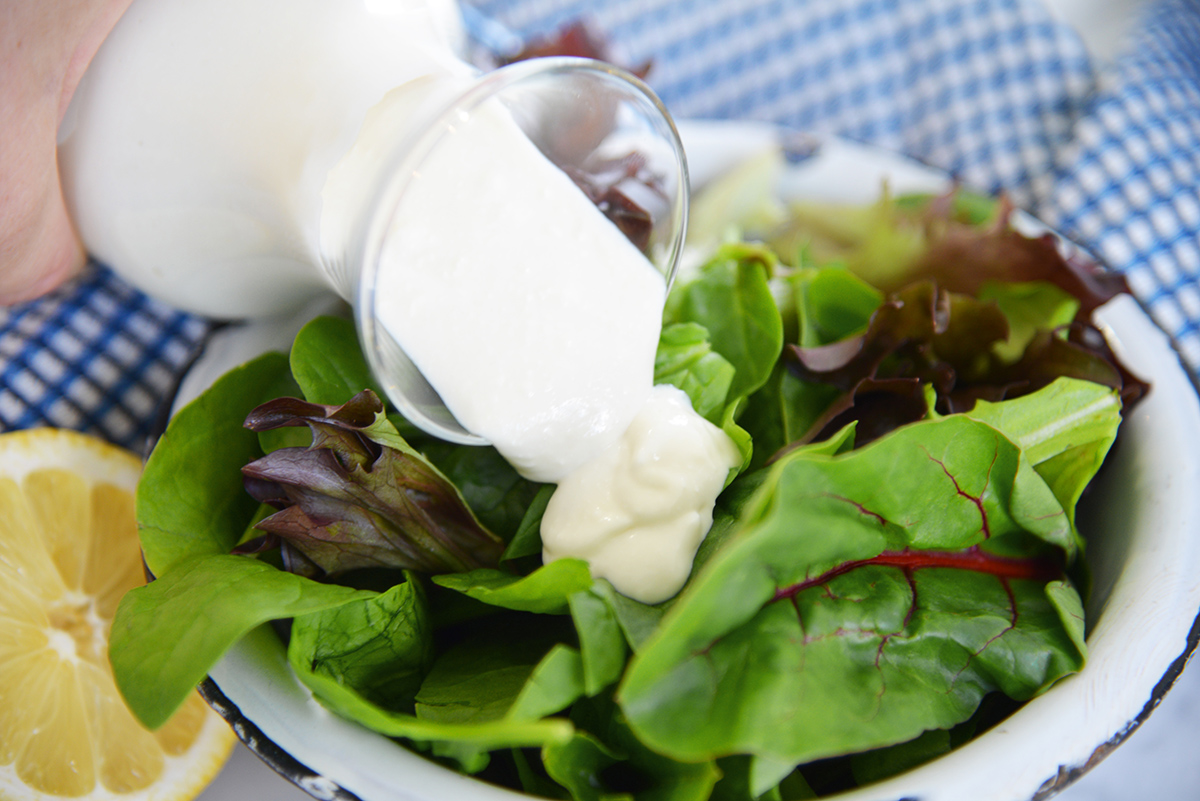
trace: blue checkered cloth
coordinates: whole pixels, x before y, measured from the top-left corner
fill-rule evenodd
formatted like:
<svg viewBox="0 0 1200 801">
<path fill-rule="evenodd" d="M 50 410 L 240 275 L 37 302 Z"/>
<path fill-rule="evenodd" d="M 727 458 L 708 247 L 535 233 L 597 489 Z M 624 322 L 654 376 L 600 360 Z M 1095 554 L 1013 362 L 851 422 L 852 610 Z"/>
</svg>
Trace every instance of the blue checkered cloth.
<svg viewBox="0 0 1200 801">
<path fill-rule="evenodd" d="M 0 309 L 0 428 L 7 430 L 49 425 L 86 431 L 141 452 L 165 398 L 169 396 L 210 328 L 208 322 L 153 300 L 119 280 L 109 269 L 93 263 L 72 283 L 37 301 Z"/>
<path fill-rule="evenodd" d="M 1058 154 L 1054 182 L 1040 209 L 1042 218 L 1068 236 L 1085 244 L 1111 268 L 1124 273 L 1134 293 L 1142 300 L 1158 324 L 1173 338 L 1184 360 L 1195 375 L 1200 367 L 1200 70 L 1200 1 L 1170 0 L 1154 6 L 1108 82 L 1110 87 L 1094 96 L 1073 130 L 1071 142 Z"/>
<path fill-rule="evenodd" d="M 1123 272 L 1160 325 L 1173 337 L 1191 370 L 1200 370 L 1200 8 L 1197 0 L 1156 0 L 1138 28 L 1138 41 L 1110 72 L 1098 72 L 1079 37 L 1034 0 L 478 0 L 468 17 L 475 34 L 497 50 L 511 50 L 524 37 L 549 34 L 575 19 L 589 19 L 607 34 L 619 58 L 628 63 L 654 62 L 649 81 L 677 117 L 756 119 L 860 140 L 903 152 L 953 173 L 971 187 L 1004 192 Z M 209 328 L 208 323 L 149 300 L 97 265 L 83 278 L 46 299 L 0 312 L 0 428 L 50 424 L 88 430 L 130 447 L 140 447 L 166 394 Z"/>
</svg>

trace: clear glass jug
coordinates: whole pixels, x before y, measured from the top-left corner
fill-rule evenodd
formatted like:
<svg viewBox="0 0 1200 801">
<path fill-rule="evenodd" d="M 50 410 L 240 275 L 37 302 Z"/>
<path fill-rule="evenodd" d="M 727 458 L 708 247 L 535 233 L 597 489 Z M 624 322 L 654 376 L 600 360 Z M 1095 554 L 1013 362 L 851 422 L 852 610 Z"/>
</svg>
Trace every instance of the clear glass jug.
<svg viewBox="0 0 1200 801">
<path fill-rule="evenodd" d="M 379 323 L 378 307 L 395 288 L 379 277 L 394 243 L 426 230 L 449 241 L 487 224 L 532 240 L 544 236 L 555 202 L 542 210 L 515 208 L 504 201 L 504 187 L 523 186 L 545 172 L 537 161 L 552 165 L 626 234 L 670 282 L 682 244 L 687 206 L 687 167 L 675 127 L 656 97 L 639 79 L 608 64 L 580 59 L 538 59 L 482 73 L 463 60 L 464 38 L 454 5 L 446 0 L 170 0 L 136 0 L 88 69 L 60 131 L 60 163 L 69 206 L 88 251 L 144 291 L 178 307 L 221 319 L 288 314 L 323 293 L 336 292 L 353 306 L 365 354 L 392 400 L 414 423 L 443 438 L 475 444 L 483 440 L 461 427 L 391 332 Z M 494 141 L 498 130 L 534 149 L 512 145 L 469 173 L 446 172 L 464 199 L 492 192 L 495 203 L 458 203 L 452 226 L 421 217 L 424 171 L 435 163 L 454 164 L 479 153 L 479 141 Z"/>
</svg>

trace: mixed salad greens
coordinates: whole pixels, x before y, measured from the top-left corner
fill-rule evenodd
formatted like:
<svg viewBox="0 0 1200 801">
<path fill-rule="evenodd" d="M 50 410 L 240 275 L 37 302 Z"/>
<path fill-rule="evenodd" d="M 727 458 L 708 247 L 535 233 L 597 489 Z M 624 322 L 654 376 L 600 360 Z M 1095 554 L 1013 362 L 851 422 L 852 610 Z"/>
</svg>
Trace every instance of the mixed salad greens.
<svg viewBox="0 0 1200 801">
<path fill-rule="evenodd" d="M 1085 539 L 1075 526 L 1075 507 L 1115 439 L 1121 414 L 1147 389 L 1119 364 L 1091 322 L 1092 311 L 1123 288 L 1120 280 L 1059 252 L 1052 237 L 1026 237 L 1012 229 L 1008 204 L 964 193 L 893 198 L 886 193 L 864 208 L 777 204 L 765 193 L 733 215 L 737 236 L 716 235 L 704 263 L 680 278 L 667 303 L 654 378 L 684 389 L 699 412 L 726 430 L 743 451 L 744 465 L 722 494 L 690 579 L 678 597 L 653 607 L 623 597 L 576 559 L 542 563 L 538 523 L 552 490 L 520 478 L 495 451 L 431 440 L 385 407 L 347 320 L 320 317 L 301 330 L 289 355 L 270 353 L 228 373 L 176 415 L 149 460 L 137 495 L 145 561 L 157 580 L 127 595 L 112 627 L 110 656 L 119 685 L 133 711 L 150 727 L 161 724 L 231 645 L 253 628 L 275 620 L 297 677 L 330 709 L 462 771 L 548 798 L 689 800 L 809 799 L 891 775 L 952 749 L 1084 664 Z M 699 201 L 696 217 L 709 235 L 730 221 L 728 183 Z"/>
</svg>

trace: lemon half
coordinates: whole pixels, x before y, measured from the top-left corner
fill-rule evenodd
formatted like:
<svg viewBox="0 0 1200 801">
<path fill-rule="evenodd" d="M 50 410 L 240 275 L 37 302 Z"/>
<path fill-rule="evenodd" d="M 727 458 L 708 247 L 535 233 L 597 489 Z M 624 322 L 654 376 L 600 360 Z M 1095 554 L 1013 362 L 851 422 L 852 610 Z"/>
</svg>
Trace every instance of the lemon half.
<svg viewBox="0 0 1200 801">
<path fill-rule="evenodd" d="M 145 583 L 134 516 L 134 494 L 142 463 L 134 455 L 94 438 L 74 432 L 43 428 L 0 434 L 0 801 L 20 801 L 65 798 L 134 801 L 174 801 L 196 797 L 224 765 L 235 741 L 228 725 L 194 694 L 173 719 L 155 733 L 145 730 L 127 709 L 115 685 L 107 655 L 108 636 L 117 603 L 127 590 Z"/>
</svg>

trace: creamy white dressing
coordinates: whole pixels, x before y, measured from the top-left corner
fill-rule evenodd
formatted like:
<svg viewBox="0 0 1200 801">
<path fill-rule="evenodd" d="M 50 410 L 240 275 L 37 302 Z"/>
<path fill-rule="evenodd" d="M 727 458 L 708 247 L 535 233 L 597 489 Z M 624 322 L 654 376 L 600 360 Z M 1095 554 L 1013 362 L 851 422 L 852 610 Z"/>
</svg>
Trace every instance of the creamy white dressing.
<svg viewBox="0 0 1200 801">
<path fill-rule="evenodd" d="M 644 603 L 655 604 L 674 596 L 687 580 L 698 547 L 711 526 L 714 504 L 731 469 L 741 464 L 741 454 L 726 433 L 694 412 L 685 393 L 671 386 L 657 386 L 619 441 L 559 483 L 544 513 L 541 530 L 546 562 L 569 556 L 587 560 L 595 577 L 608 579 L 620 593 Z"/>
<path fill-rule="evenodd" d="M 377 281 L 377 318 L 391 332 L 466 429 L 489 440 L 525 477 L 556 483 L 616 440 L 640 409 L 651 386 L 665 290 L 664 277 L 559 169 L 544 158 L 500 107 L 482 108 L 425 162 L 403 195 Z"/>
<path fill-rule="evenodd" d="M 60 158 L 68 200 L 87 248 L 139 288 L 176 306 L 216 317 L 260 316 L 291 310 L 332 287 L 353 303 L 357 278 L 346 258 L 372 201 L 378 175 L 439 107 L 470 85 L 477 73 L 461 59 L 463 37 L 455 6 L 447 0 L 172 0 L 135 0 L 85 76 L 60 133 Z M 424 163 L 402 195 L 377 274 L 375 314 L 468 430 L 492 442 L 525 477 L 558 483 L 544 527 L 547 560 L 576 555 L 629 596 L 654 603 L 678 592 L 710 522 L 713 502 L 738 454 L 724 434 L 694 413 L 681 393 L 651 387 L 665 287 L 662 275 L 529 140 L 495 100 L 474 109 Z"/>
<path fill-rule="evenodd" d="M 526 478 L 558 484 L 541 526 L 546 561 L 569 556 L 585 559 L 596 577 L 608 579 L 618 591 L 648 604 L 676 595 L 689 575 L 696 550 L 711 525 L 713 504 L 741 455 L 724 432 L 695 413 L 686 394 L 673 387 L 653 387 L 653 369 L 666 290 L 662 275 L 562 172 L 539 153 L 501 106 L 479 108 L 427 160 L 404 192 L 378 277 L 377 315 L 466 429 L 488 439 Z M 529 219 L 537 220 L 535 237 L 529 236 Z"/>
</svg>

